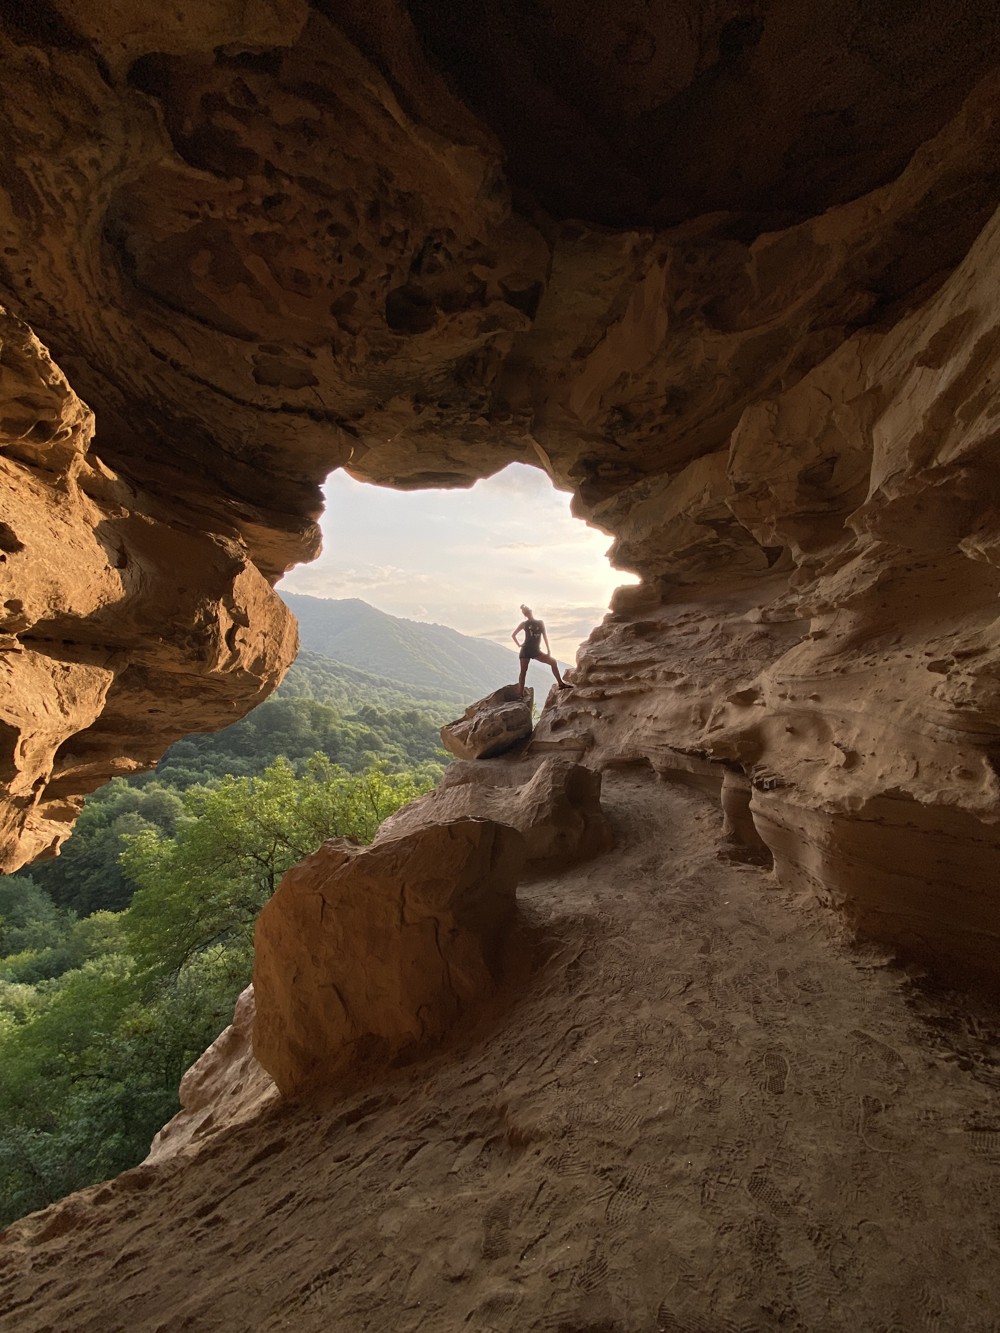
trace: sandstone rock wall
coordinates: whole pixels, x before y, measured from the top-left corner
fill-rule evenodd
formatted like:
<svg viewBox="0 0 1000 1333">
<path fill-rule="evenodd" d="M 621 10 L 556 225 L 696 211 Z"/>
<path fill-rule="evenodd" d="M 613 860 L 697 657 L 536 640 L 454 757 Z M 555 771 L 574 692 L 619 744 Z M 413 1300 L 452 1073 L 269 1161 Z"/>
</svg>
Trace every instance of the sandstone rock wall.
<svg viewBox="0 0 1000 1333">
<path fill-rule="evenodd" d="M 0 870 L 9 871 L 58 847 L 79 811 L 83 796 L 115 775 L 147 768 L 172 741 L 192 731 L 243 715 L 275 687 L 297 650 L 294 622 L 237 539 L 220 533 L 196 530 L 176 510 L 110 471 L 91 450 L 94 418 L 26 326 L 0 310 L 0 714 L 0 773 L 7 797 L 0 806 Z"/>
<path fill-rule="evenodd" d="M 1000 909 L 990 886 L 1000 850 L 1000 782 L 997 769 L 1000 673 L 1000 573 L 996 559 L 1000 350 L 996 284 L 1000 266 L 1000 213 L 939 292 L 887 329 L 859 331 L 792 387 L 745 412 L 725 451 L 686 470 L 688 483 L 667 489 L 658 517 L 645 508 L 620 541 L 646 551 L 659 590 L 631 591 L 584 651 L 573 696 L 554 702 L 538 738 L 551 746 L 583 732 L 606 759 L 646 757 L 665 773 L 716 766 L 716 781 L 733 766 L 751 778 L 753 822 L 773 853 L 783 883 L 808 883 L 865 929 L 943 968 L 995 976 Z M 755 574 L 730 557 L 733 522 L 772 559 Z"/>
<path fill-rule="evenodd" d="M 537 742 L 606 763 L 638 758 L 711 784 L 730 771 L 728 826 L 765 839 L 783 879 L 811 884 L 868 928 L 947 967 L 996 974 L 997 906 L 985 880 L 996 849 L 996 257 L 1000 170 L 1000 41 L 993 3 L 933 4 L 918 21 L 901 6 L 765 0 L 759 5 L 658 0 L 639 21 L 601 4 L 583 29 L 568 4 L 315 4 L 284 0 L 163 7 L 50 1 L 0 18 L 0 299 L 33 328 L 94 414 L 97 427 L 21 326 L 13 339 L 7 460 L 35 512 L 74 518 L 3 518 L 9 683 L 3 723 L 9 866 L 58 842 L 83 793 L 110 773 L 148 762 L 175 734 L 228 721 L 273 686 L 293 648 L 267 584 L 315 549 L 320 480 L 334 466 L 391 486 L 465 485 L 513 460 L 534 462 L 573 494 L 576 513 L 610 533 L 618 563 L 643 575 L 588 644 L 573 697 L 552 703 Z"/>
</svg>

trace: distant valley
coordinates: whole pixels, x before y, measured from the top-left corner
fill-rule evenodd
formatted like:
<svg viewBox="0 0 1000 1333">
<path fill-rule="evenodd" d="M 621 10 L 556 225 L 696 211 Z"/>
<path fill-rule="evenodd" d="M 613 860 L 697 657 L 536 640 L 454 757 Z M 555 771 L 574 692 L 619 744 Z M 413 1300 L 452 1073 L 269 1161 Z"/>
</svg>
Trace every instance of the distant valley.
<svg viewBox="0 0 1000 1333">
<path fill-rule="evenodd" d="M 282 597 L 298 619 L 302 649 L 311 654 L 319 654 L 385 682 L 395 682 L 422 699 L 439 698 L 444 702 L 468 703 L 518 678 L 517 653 L 488 641 L 472 637 L 444 626 L 403 619 L 383 612 L 358 599 L 327 599 L 284 592 Z"/>
</svg>

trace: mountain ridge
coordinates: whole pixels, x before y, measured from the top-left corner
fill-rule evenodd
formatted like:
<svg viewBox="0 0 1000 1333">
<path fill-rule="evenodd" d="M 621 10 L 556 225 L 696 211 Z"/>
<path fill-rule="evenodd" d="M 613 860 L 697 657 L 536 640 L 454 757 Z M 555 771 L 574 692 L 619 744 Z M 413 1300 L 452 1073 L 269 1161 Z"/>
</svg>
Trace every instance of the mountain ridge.
<svg viewBox="0 0 1000 1333">
<path fill-rule="evenodd" d="M 418 690 L 428 689 L 454 697 L 474 699 L 518 678 L 519 660 L 514 652 L 495 643 L 464 634 L 448 626 L 393 616 L 358 598 L 341 599 L 325 598 L 281 591 L 280 595 L 298 620 L 301 648 L 334 660 L 362 672 Z"/>
</svg>

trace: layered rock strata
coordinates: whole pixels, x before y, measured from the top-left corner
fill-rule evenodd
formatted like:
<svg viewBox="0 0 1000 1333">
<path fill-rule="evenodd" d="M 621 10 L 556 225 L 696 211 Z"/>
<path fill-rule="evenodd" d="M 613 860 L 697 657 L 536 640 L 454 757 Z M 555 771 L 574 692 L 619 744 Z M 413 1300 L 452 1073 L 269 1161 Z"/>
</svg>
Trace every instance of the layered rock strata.
<svg viewBox="0 0 1000 1333">
<path fill-rule="evenodd" d="M 284 1095 L 294 1095 L 411 1057 L 441 1037 L 467 1013 L 493 996 L 502 978 L 504 948 L 515 917 L 515 887 L 525 861 L 525 842 L 515 829 L 489 820 L 466 818 L 423 827 L 367 848 L 333 839 L 285 875 L 277 892 L 265 907 L 256 928 L 254 978 L 257 1014 L 253 1030 L 253 1052 Z"/>
<path fill-rule="evenodd" d="M 0 310 L 0 772 L 6 795 L 0 806 L 0 870 L 9 871 L 58 848 L 79 812 L 84 795 L 114 776 L 149 767 L 171 742 L 197 729 L 240 717 L 273 690 L 297 649 L 294 622 L 233 533 L 199 531 L 171 504 L 141 490 L 107 468 L 91 449 L 95 420 L 27 326 Z"/>
<path fill-rule="evenodd" d="M 998 392 L 1000 214 L 935 296 L 887 329 L 859 332 L 788 390 L 745 412 L 726 449 L 697 465 L 699 481 L 664 490 L 661 506 L 638 507 L 618 544 L 661 553 L 642 590 L 623 592 L 617 609 L 586 646 L 571 696 L 554 701 L 538 733 L 540 746 L 585 744 L 592 760 L 643 757 L 665 774 L 698 774 L 732 789 L 749 778 L 752 827 L 744 841 L 764 840 L 784 884 L 808 884 L 865 930 L 945 970 L 996 978 L 1000 908 L 991 887 L 1000 850 L 1000 617 Z M 772 554 L 770 567 L 734 573 L 736 539 Z"/>
<path fill-rule="evenodd" d="M 997 848 L 996 474 L 996 210 L 1000 194 L 1000 38 L 994 4 L 829 7 L 807 0 L 756 5 L 660 0 L 636 16 L 599 4 L 584 26 L 562 1 L 490 5 L 273 3 L 149 6 L 52 1 L 0 17 L 2 159 L 0 297 L 33 327 L 97 417 L 87 467 L 129 519 L 127 555 L 142 590 L 119 596 L 118 541 L 56 613 L 38 610 L 46 662 L 21 654 L 5 708 L 7 829 L 24 841 L 7 866 L 55 844 L 89 786 L 152 757 L 176 733 L 222 723 L 272 686 L 291 647 L 266 591 L 280 571 L 315 552 L 320 480 L 333 467 L 395 487 L 468 484 L 514 460 L 536 463 L 574 496 L 575 511 L 613 536 L 616 562 L 643 577 L 589 642 L 574 694 L 550 705 L 536 744 L 587 754 L 590 765 L 645 758 L 664 771 L 727 787 L 730 835 L 766 843 L 783 880 L 811 884 L 864 927 L 956 973 L 996 976 L 998 914 L 989 874 Z M 72 490 L 63 463 L 41 466 L 19 408 L 10 434 L 51 508 L 75 506 L 98 533 L 114 530 Z M 20 548 L 3 551 L 18 580 L 5 594 L 9 633 L 33 599 Z M 52 413 L 77 441 L 91 429 L 63 386 Z"/>
</svg>

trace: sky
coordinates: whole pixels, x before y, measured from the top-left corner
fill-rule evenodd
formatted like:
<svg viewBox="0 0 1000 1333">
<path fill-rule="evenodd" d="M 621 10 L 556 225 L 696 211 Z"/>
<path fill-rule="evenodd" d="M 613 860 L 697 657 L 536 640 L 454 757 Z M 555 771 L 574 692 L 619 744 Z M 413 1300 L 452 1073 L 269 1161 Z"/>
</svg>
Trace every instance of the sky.
<svg viewBox="0 0 1000 1333">
<path fill-rule="evenodd" d="M 578 645 L 603 618 L 614 587 L 637 580 L 610 567 L 605 555 L 612 539 L 570 516 L 569 495 L 555 490 L 543 471 L 517 463 L 470 489 L 400 492 L 357 482 L 341 471 L 332 473 L 325 486 L 324 551 L 316 562 L 296 567 L 279 585 L 279 590 L 331 598 L 359 598 L 392 615 L 441 624 L 510 646 L 510 634 L 523 618 L 518 608 L 523 601 L 545 622 L 552 650 L 561 660 L 574 664 Z"/>
</svg>

